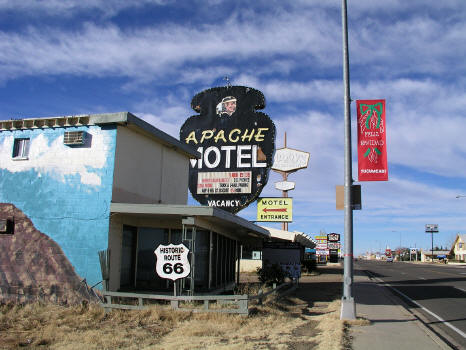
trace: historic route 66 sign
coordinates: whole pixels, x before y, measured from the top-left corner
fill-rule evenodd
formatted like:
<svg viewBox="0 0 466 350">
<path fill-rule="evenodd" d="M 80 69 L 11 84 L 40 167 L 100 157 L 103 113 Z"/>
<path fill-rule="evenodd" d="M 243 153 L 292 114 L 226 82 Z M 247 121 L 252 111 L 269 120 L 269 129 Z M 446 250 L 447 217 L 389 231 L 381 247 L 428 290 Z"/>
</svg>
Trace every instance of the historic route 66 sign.
<svg viewBox="0 0 466 350">
<path fill-rule="evenodd" d="M 180 141 L 192 146 L 201 154 L 201 158 L 190 160 L 189 179 L 189 188 L 193 198 L 204 205 L 213 206 L 235 213 L 248 205 L 258 197 L 267 182 L 269 171 L 272 165 L 275 148 L 275 125 L 266 114 L 256 111 L 265 107 L 265 98 L 261 92 L 252 88 L 241 86 L 228 86 L 209 89 L 201 92 L 192 99 L 191 106 L 200 115 L 194 115 L 187 119 L 180 129 Z"/>
<path fill-rule="evenodd" d="M 156 265 L 156 271 L 159 276 L 163 278 L 174 280 L 180 279 L 188 276 L 190 272 L 190 265 L 188 258 L 189 249 L 182 244 L 176 245 L 171 244 L 167 245 L 159 245 L 154 252 L 156 256 L 157 260 Z"/>
</svg>

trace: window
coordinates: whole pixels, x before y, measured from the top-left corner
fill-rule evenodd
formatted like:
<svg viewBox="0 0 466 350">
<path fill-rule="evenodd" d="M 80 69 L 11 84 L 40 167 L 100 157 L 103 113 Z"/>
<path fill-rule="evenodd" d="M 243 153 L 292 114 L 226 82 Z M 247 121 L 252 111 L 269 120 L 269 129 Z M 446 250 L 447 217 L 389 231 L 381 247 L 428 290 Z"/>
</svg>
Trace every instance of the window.
<svg viewBox="0 0 466 350">
<path fill-rule="evenodd" d="M 16 159 L 26 159 L 28 158 L 29 148 L 29 143 L 30 139 L 28 138 L 19 138 L 14 140 L 13 154 L 13 158 Z"/>
<path fill-rule="evenodd" d="M 14 223 L 13 219 L 0 219 L 0 234 L 13 234 L 14 232 Z"/>
</svg>

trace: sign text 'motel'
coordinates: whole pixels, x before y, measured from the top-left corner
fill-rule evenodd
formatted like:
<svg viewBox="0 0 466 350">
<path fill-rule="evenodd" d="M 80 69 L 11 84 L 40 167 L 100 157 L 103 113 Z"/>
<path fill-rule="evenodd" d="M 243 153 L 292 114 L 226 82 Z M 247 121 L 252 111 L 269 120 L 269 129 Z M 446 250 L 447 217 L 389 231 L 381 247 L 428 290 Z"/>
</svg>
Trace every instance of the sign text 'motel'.
<svg viewBox="0 0 466 350">
<path fill-rule="evenodd" d="M 292 198 L 288 197 L 271 197 L 267 198 L 259 198 L 257 202 L 257 221 L 270 222 L 292 222 Z"/>
<path fill-rule="evenodd" d="M 201 114 L 189 117 L 180 129 L 180 140 L 196 148 L 201 155 L 199 159 L 191 160 L 189 174 L 189 188 L 192 195 L 197 201 L 204 205 L 213 206 L 235 213 L 248 205 L 256 199 L 267 182 L 275 148 L 275 125 L 266 114 L 256 111 L 265 107 L 265 98 L 261 92 L 252 88 L 241 86 L 227 86 L 214 88 L 203 91 L 195 96 L 192 100 L 191 105 L 194 110 Z"/>
</svg>

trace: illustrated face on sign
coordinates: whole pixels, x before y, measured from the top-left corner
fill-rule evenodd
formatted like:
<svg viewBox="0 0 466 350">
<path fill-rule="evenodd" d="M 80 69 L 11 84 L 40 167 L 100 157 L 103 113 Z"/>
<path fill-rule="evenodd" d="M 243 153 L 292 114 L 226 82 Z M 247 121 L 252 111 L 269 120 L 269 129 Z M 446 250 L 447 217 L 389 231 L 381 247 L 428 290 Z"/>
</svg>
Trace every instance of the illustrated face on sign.
<svg viewBox="0 0 466 350">
<path fill-rule="evenodd" d="M 192 99 L 191 106 L 198 114 L 187 119 L 180 130 L 180 140 L 196 149 L 202 156 L 198 159 L 191 159 L 189 173 L 189 189 L 194 199 L 203 205 L 214 206 L 235 213 L 248 205 L 256 199 L 267 182 L 269 170 L 273 162 L 273 156 L 275 149 L 275 125 L 266 114 L 256 111 L 265 107 L 265 99 L 261 92 L 252 88 L 241 86 L 229 86 L 209 89 L 201 92 Z"/>
<path fill-rule="evenodd" d="M 236 110 L 236 105 L 237 101 L 235 97 L 231 96 L 226 96 L 228 97 L 223 98 L 221 102 L 217 105 L 217 113 L 221 116 L 225 114 L 229 116 L 231 116 Z"/>
</svg>

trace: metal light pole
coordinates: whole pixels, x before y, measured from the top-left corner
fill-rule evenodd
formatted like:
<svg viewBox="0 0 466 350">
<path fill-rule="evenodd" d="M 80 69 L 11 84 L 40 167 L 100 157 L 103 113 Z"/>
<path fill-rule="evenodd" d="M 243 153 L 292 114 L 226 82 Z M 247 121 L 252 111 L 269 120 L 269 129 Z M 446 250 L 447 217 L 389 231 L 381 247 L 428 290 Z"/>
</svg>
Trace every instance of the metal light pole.
<svg viewBox="0 0 466 350">
<path fill-rule="evenodd" d="M 352 183 L 352 161 L 351 138 L 350 92 L 349 75 L 348 35 L 347 20 L 347 8 L 346 0 L 342 0 L 342 25 L 343 47 L 343 69 L 344 91 L 344 120 L 345 132 L 344 183 L 344 232 L 345 236 L 344 263 L 343 290 L 342 302 L 340 319 L 345 320 L 352 320 L 356 319 L 356 313 L 355 304 L 353 296 L 353 225 L 352 200 L 352 195 L 351 191 Z"/>
</svg>

